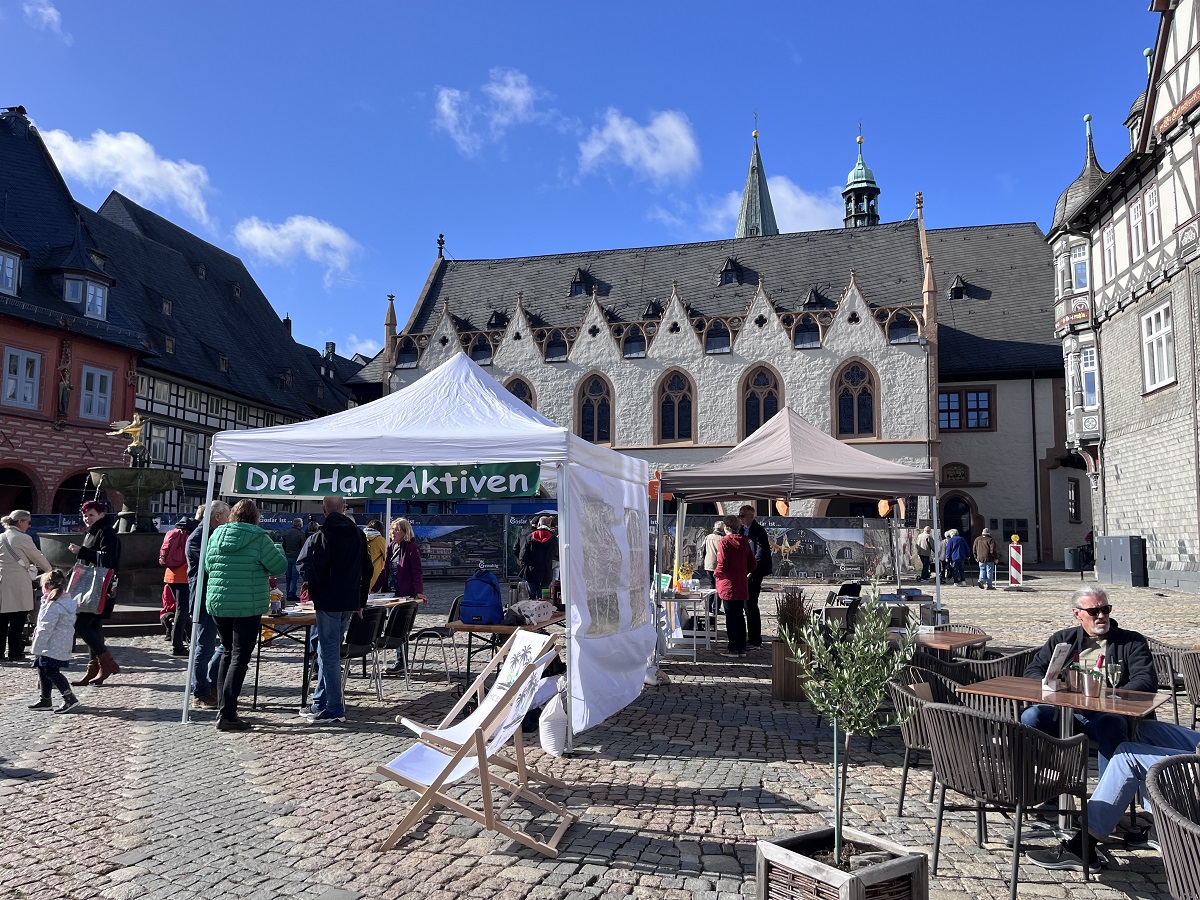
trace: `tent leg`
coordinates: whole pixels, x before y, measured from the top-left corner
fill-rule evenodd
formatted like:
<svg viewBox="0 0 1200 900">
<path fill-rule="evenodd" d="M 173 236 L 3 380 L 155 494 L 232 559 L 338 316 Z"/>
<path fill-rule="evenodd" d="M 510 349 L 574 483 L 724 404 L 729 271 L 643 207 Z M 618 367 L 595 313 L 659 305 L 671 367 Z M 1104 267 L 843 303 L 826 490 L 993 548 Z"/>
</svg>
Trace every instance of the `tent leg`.
<svg viewBox="0 0 1200 900">
<path fill-rule="evenodd" d="M 556 463 L 558 474 L 558 488 L 560 579 L 561 597 L 567 617 L 565 624 L 566 639 L 564 645 L 567 684 L 566 701 L 567 724 L 566 729 L 565 754 L 573 752 L 574 739 L 573 696 L 574 688 L 573 679 L 572 640 L 574 636 L 575 618 L 572 614 L 572 547 L 570 538 L 573 523 L 568 482 L 569 461 Z"/>
<path fill-rule="evenodd" d="M 193 675 L 198 642 L 198 633 L 200 625 L 200 605 L 204 596 L 205 577 L 206 573 L 203 563 L 205 551 L 209 534 L 211 517 L 210 510 L 214 494 L 216 464 L 210 459 L 205 500 L 201 525 L 202 533 L 200 549 L 200 564 L 197 575 L 196 597 L 189 594 L 188 601 L 192 607 L 192 628 L 183 698 L 181 724 L 190 723 L 190 704 L 193 685 Z"/>
<path fill-rule="evenodd" d="M 656 637 L 654 663 L 656 668 L 660 658 L 665 654 L 665 644 L 666 638 L 661 613 L 662 592 L 660 579 L 658 577 L 665 535 L 665 528 L 663 520 L 664 512 L 664 500 L 660 489 L 657 501 L 656 520 L 657 532 L 654 553 L 654 558 L 651 565 L 651 571 L 654 576 L 653 590 L 656 631 Z"/>
<path fill-rule="evenodd" d="M 931 498 L 932 506 L 932 516 L 935 546 L 933 550 L 935 566 L 935 611 L 941 612 L 941 576 L 940 553 L 942 538 L 939 521 L 937 497 L 935 493 Z"/>
</svg>

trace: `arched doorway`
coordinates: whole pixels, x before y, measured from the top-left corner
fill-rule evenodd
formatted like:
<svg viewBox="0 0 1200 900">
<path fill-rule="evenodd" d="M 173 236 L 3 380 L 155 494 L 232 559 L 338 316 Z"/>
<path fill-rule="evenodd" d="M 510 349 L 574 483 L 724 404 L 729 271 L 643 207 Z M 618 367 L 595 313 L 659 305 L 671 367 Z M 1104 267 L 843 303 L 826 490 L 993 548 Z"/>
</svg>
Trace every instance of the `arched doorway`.
<svg viewBox="0 0 1200 900">
<path fill-rule="evenodd" d="M 70 515 L 77 514 L 81 505 L 85 501 L 94 499 L 95 489 L 91 482 L 89 474 L 85 472 L 67 478 L 58 488 L 54 497 L 51 512 L 64 515 Z"/>
<path fill-rule="evenodd" d="M 23 509 L 32 511 L 36 510 L 36 489 L 30 477 L 20 470 L 13 468 L 0 468 L 0 514 L 7 515 L 9 511 L 16 509 Z"/>
<path fill-rule="evenodd" d="M 973 542 L 972 524 L 975 513 L 973 505 L 966 496 L 959 494 L 954 494 L 944 498 L 941 504 L 941 527 L 943 532 L 956 528 L 969 545 Z"/>
</svg>

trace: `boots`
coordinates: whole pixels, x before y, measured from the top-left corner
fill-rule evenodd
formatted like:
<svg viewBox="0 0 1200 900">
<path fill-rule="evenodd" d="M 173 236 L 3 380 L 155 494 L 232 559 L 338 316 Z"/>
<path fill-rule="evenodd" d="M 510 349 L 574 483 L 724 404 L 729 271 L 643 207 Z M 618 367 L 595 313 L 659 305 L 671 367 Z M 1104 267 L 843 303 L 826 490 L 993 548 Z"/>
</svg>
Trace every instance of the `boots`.
<svg viewBox="0 0 1200 900">
<path fill-rule="evenodd" d="M 68 691 L 63 694 L 63 704 L 53 710 L 56 713 L 67 713 L 79 707 L 80 703 L 72 691 Z M 46 704 L 49 705 L 48 699 Z"/>
<path fill-rule="evenodd" d="M 43 694 L 37 702 L 28 706 L 29 709 L 33 710 L 46 709 L 50 709 L 52 705 L 51 697 L 47 694 Z"/>
<path fill-rule="evenodd" d="M 92 658 L 89 662 L 87 670 L 83 677 L 79 680 L 70 683 L 75 686 L 81 686 L 89 684 L 97 679 L 101 672 L 100 661 L 96 658 Z"/>
<path fill-rule="evenodd" d="M 100 677 L 95 679 L 95 684 L 99 685 L 103 684 L 110 675 L 117 674 L 120 670 L 118 665 L 113 658 L 110 651 L 106 651 L 99 657 L 98 661 L 100 672 Z"/>
</svg>

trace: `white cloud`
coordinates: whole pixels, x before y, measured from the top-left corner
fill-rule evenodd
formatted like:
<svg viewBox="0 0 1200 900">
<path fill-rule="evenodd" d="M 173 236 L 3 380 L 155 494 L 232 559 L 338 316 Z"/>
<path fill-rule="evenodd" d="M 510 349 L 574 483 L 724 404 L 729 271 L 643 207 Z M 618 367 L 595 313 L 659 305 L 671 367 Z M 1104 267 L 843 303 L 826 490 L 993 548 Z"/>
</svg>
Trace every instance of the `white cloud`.
<svg viewBox="0 0 1200 900">
<path fill-rule="evenodd" d="M 486 103 L 473 100 L 470 91 L 452 87 L 437 87 L 435 94 L 434 127 L 448 134 L 462 154 L 472 156 L 479 152 L 486 141 L 499 142 L 513 125 L 539 121 L 544 118 L 536 109 L 537 100 L 544 95 L 534 87 L 525 73 L 515 69 L 498 67 L 489 71 L 489 80 L 481 86 L 481 92 L 487 99 Z M 476 122 L 481 120 L 487 123 L 486 135 L 476 128 Z"/>
<path fill-rule="evenodd" d="M 310 216 L 296 215 L 279 224 L 266 222 L 254 217 L 240 221 L 234 228 L 234 237 L 237 244 L 250 252 L 260 261 L 275 264 L 287 264 L 301 256 L 325 266 L 325 288 L 331 287 L 335 276 L 347 271 L 352 259 L 360 249 L 359 245 L 343 230 L 329 223 Z"/>
<path fill-rule="evenodd" d="M 49 32 L 61 38 L 68 47 L 74 43 L 73 35 L 62 30 L 62 15 L 50 0 L 31 0 L 23 4 L 23 10 L 25 18 L 27 24 L 36 29 Z"/>
<path fill-rule="evenodd" d="M 374 357 L 383 346 L 379 341 L 363 338 L 358 338 L 356 334 L 352 333 L 348 337 L 346 342 L 349 357 L 359 352 L 369 358 Z"/>
<path fill-rule="evenodd" d="M 768 186 L 778 226 L 782 232 L 790 232 L 839 228 L 843 226 L 844 206 L 840 191 L 837 187 L 827 188 L 824 192 L 812 193 L 804 190 L 785 176 L 768 177 Z M 740 195 L 734 217 L 740 208 Z"/>
<path fill-rule="evenodd" d="M 688 118 L 682 112 L 668 111 L 654 114 L 645 127 L 611 107 L 605 114 L 603 126 L 593 128 L 580 145 L 580 166 L 586 172 L 615 160 L 641 176 L 658 183 L 686 178 L 700 167 L 700 151 Z"/>
<path fill-rule="evenodd" d="M 139 203 L 169 202 L 203 225 L 210 224 L 205 197 L 210 183 L 205 167 L 183 160 L 168 160 L 159 156 L 152 145 L 136 133 L 124 132 L 113 134 L 98 130 L 88 139 L 77 141 L 62 129 L 42 132 L 42 137 L 64 177 L 69 181 L 74 177 L 90 187 L 118 190 Z"/>
</svg>

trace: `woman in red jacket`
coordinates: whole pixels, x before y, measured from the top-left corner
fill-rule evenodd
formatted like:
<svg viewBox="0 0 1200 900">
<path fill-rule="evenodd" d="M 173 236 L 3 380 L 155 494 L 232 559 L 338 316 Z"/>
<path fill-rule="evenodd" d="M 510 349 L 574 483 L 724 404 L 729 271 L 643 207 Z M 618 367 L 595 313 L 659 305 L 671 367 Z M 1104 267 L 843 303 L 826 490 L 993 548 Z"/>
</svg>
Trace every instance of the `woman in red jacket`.
<svg viewBox="0 0 1200 900">
<path fill-rule="evenodd" d="M 747 627 L 745 613 L 745 604 L 749 597 L 748 575 L 755 569 L 756 560 L 748 539 L 741 533 L 737 516 L 727 515 L 723 520 L 727 533 L 721 540 L 718 547 L 715 575 L 717 595 L 723 602 L 729 641 L 728 650 L 719 655 L 730 658 L 746 657 Z"/>
</svg>

